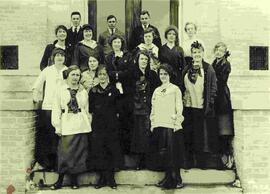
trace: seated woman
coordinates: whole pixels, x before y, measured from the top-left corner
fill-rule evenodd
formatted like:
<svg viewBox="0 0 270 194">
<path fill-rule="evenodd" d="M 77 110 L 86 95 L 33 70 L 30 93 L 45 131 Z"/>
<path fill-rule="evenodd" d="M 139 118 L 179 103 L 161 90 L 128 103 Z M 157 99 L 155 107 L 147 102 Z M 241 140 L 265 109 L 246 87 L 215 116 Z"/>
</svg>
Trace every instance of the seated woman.
<svg viewBox="0 0 270 194">
<path fill-rule="evenodd" d="M 101 62 L 101 65 L 104 61 L 104 55 L 102 47 L 96 41 L 92 39 L 93 37 L 93 31 L 92 27 L 88 24 L 84 24 L 82 28 L 83 32 L 83 40 L 81 41 L 75 46 L 73 59 L 71 64 L 79 66 L 82 72 L 88 69 L 88 62 L 89 58 L 91 55 L 95 55 L 98 56 L 100 64 Z"/>
<path fill-rule="evenodd" d="M 178 86 L 175 85 L 170 82 L 170 79 L 173 72 L 172 68 L 167 64 L 162 64 L 159 69 L 159 75 L 162 85 L 157 88 L 156 89 L 153 94 L 152 101 L 152 106 L 150 118 L 151 122 L 151 129 L 153 132 L 153 141 L 152 141 L 154 149 L 151 151 L 159 153 L 157 157 L 154 162 L 159 163 L 159 167 L 165 171 L 165 178 L 156 185 L 158 186 L 166 189 L 181 188 L 183 187 L 182 181 L 180 173 L 180 167 L 182 166 L 183 160 L 184 149 L 183 148 L 184 144 L 183 139 L 182 128 L 181 124 L 183 120 L 182 112 L 183 108 L 182 99 L 182 94 Z"/>
<path fill-rule="evenodd" d="M 231 67 L 230 62 L 226 59 L 230 55 L 226 45 L 222 42 L 220 42 L 215 45 L 214 49 L 215 59 L 212 64 L 213 67 L 216 73 L 217 79 L 217 95 L 215 105 L 215 110 L 216 114 L 219 133 L 220 150 L 219 152 L 221 156 L 221 168 L 232 168 L 233 160 L 232 139 L 234 135 L 233 116 L 231 101 L 230 92 L 227 82 L 231 71 Z"/>
<path fill-rule="evenodd" d="M 98 189 L 107 185 L 113 189 L 117 189 L 117 185 L 115 181 L 114 176 L 115 171 L 120 169 L 123 164 L 123 156 L 121 152 L 118 133 L 118 127 L 119 129 L 118 120 L 118 109 L 117 104 L 120 93 L 118 89 L 116 89 L 115 85 L 110 84 L 109 81 L 108 71 L 104 65 L 100 65 L 97 71 L 99 80 L 99 84 L 91 89 L 89 93 L 89 112 L 93 115 L 92 124 L 92 133 L 91 148 L 90 165 L 93 169 L 97 170 L 100 176 L 95 188 Z"/>
<path fill-rule="evenodd" d="M 99 59 L 97 55 L 90 55 L 89 58 L 88 62 L 88 66 L 89 68 L 82 72 L 82 77 L 80 83 L 83 85 L 87 92 L 89 92 L 91 88 L 92 88 L 98 84 L 99 82 L 99 80 L 97 76 L 97 71 L 99 64 Z"/>
<path fill-rule="evenodd" d="M 214 111 L 214 105 L 217 89 L 215 72 L 211 65 L 203 61 L 204 47 L 197 41 L 191 45 L 191 54 L 193 59 L 193 63 L 186 66 L 183 71 L 182 86 L 184 110 L 184 115 L 185 119 L 183 123 L 186 147 L 186 160 L 187 168 L 193 167 L 206 168 L 208 167 L 208 163 L 212 156 L 217 153 L 218 147 L 218 131 L 216 127 L 216 123 Z M 193 160 L 195 155 L 195 161 Z"/>
<path fill-rule="evenodd" d="M 72 189 L 78 189 L 77 177 L 79 173 L 85 172 L 87 169 L 88 147 L 88 135 L 91 130 L 90 123 L 91 118 L 88 112 L 88 95 L 86 91 L 79 83 L 81 75 L 80 70 L 77 66 L 71 66 L 66 70 L 64 72 L 64 79 L 66 79 L 66 84 L 62 85 L 62 87 L 58 88 L 58 92 L 56 93 L 55 100 L 52 111 L 52 124 L 56 130 L 55 132 L 60 138 L 57 151 L 58 157 L 58 169 L 59 177 L 56 183 L 51 186 L 51 190 L 61 189 L 63 180 L 65 174 L 69 174 L 71 177 L 71 185 Z"/>
<path fill-rule="evenodd" d="M 65 57 L 65 50 L 58 48 L 54 48 L 51 55 L 53 65 L 45 67 L 41 72 L 34 84 L 33 89 L 33 101 L 38 102 L 42 101 L 42 105 L 41 110 L 39 113 L 39 123 L 37 128 L 36 137 L 35 156 L 35 160 L 43 167 L 47 170 L 56 170 L 57 167 L 56 162 L 56 157 L 58 141 L 58 137 L 55 133 L 55 128 L 51 124 L 52 106 L 55 99 L 54 97 L 56 92 L 60 86 L 63 82 L 63 71 L 68 68 L 64 65 Z"/>
<path fill-rule="evenodd" d="M 72 56 L 73 54 L 71 50 L 71 48 L 68 44 L 67 39 L 67 29 L 64 25 L 60 25 L 56 27 L 55 32 L 55 33 L 57 40 L 54 41 L 53 44 L 48 44 L 45 49 L 43 56 L 40 63 L 40 70 L 42 70 L 46 67 L 52 65 L 53 63 L 51 56 L 52 52 L 54 48 L 60 48 L 64 50 L 65 52 L 65 61 L 64 63 L 68 68 L 71 64 Z"/>
</svg>

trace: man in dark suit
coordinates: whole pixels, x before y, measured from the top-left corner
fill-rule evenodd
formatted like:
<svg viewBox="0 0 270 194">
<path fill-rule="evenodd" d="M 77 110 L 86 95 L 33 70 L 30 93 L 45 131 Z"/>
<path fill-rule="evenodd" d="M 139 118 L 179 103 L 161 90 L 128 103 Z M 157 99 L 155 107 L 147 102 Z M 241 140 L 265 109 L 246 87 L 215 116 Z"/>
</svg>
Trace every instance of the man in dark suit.
<svg viewBox="0 0 270 194">
<path fill-rule="evenodd" d="M 81 20 L 81 16 L 80 12 L 72 12 L 71 15 L 71 21 L 72 25 L 70 29 L 68 29 L 68 34 L 67 38 L 68 44 L 71 48 L 71 52 L 73 53 L 74 52 L 74 48 L 77 43 L 83 39 L 83 31 L 81 26 L 80 25 Z"/>
<path fill-rule="evenodd" d="M 109 43 L 109 39 L 110 39 L 112 35 L 117 34 L 115 35 L 120 35 L 125 41 L 125 34 L 122 32 L 116 27 L 117 23 L 117 18 L 113 15 L 109 15 L 107 18 L 107 22 L 108 26 L 107 30 L 103 32 L 99 35 L 98 42 L 103 48 L 104 53 L 105 57 L 112 51 L 111 45 L 110 47 Z"/>
<path fill-rule="evenodd" d="M 144 10 L 140 12 L 140 19 L 141 25 L 138 26 L 134 28 L 131 35 L 129 47 L 130 51 L 131 51 L 136 48 L 139 44 L 144 42 L 144 30 L 148 28 L 153 28 L 155 35 L 153 42 L 159 49 L 161 46 L 161 40 L 160 35 L 158 29 L 154 26 L 150 24 L 150 15 L 148 11 Z"/>
</svg>

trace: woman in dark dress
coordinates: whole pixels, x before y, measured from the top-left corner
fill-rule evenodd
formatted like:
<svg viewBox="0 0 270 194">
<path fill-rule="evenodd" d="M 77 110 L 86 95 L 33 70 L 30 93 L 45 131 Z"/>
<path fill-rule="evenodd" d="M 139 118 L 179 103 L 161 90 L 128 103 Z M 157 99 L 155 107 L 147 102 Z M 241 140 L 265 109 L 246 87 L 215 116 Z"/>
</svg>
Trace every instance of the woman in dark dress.
<svg viewBox="0 0 270 194">
<path fill-rule="evenodd" d="M 43 56 L 40 63 L 40 70 L 42 70 L 46 67 L 52 65 L 53 63 L 51 56 L 52 52 L 54 48 L 60 48 L 64 50 L 65 52 L 65 63 L 64 61 L 65 66 L 69 67 L 71 64 L 71 59 L 73 54 L 69 45 L 68 46 L 67 37 L 67 28 L 63 25 L 58 25 L 55 30 L 55 34 L 57 38 L 57 40 L 55 40 L 53 44 L 48 44 L 45 49 Z"/>
<path fill-rule="evenodd" d="M 157 75 L 154 71 L 150 70 L 150 57 L 146 51 L 139 51 L 135 58 L 135 65 L 133 75 L 133 83 L 134 87 L 133 96 L 133 101 L 134 105 L 133 110 L 134 123 L 132 132 L 131 145 L 131 151 L 135 156 L 136 164 L 136 168 L 139 169 L 144 168 L 145 164 L 145 159 L 146 155 L 149 151 L 150 135 L 150 117 L 149 119 L 151 108 L 151 98 L 154 90 L 160 83 Z"/>
<path fill-rule="evenodd" d="M 59 177 L 56 183 L 51 186 L 51 190 L 61 189 L 64 175 L 69 174 L 71 177 L 71 189 L 78 189 L 77 176 L 81 173 L 87 171 L 88 145 L 88 135 L 91 130 L 90 121 L 91 118 L 88 112 L 88 93 L 79 83 L 81 75 L 80 69 L 76 66 L 71 66 L 63 72 L 66 83 L 61 86 L 58 90 L 55 97 L 55 102 L 53 106 L 52 113 L 52 125 L 56 128 L 55 132 L 60 138 L 57 151 L 58 159 L 58 169 Z"/>
<path fill-rule="evenodd" d="M 172 83 L 178 86 L 180 86 L 182 80 L 181 79 L 182 71 L 186 64 L 185 61 L 183 48 L 179 46 L 179 40 L 177 27 L 173 26 L 169 26 L 165 31 L 165 37 L 167 41 L 160 49 L 159 52 L 159 58 L 161 63 L 167 63 L 172 66 L 174 74 L 173 74 L 171 79 Z"/>
<path fill-rule="evenodd" d="M 231 71 L 231 67 L 230 62 L 226 59 L 230 55 L 226 45 L 222 42 L 220 42 L 215 45 L 214 49 L 215 59 L 212 64 L 213 67 L 216 73 L 217 79 L 217 95 L 215 105 L 215 110 L 217 119 L 217 123 L 219 132 L 221 161 L 222 161 L 223 167 L 231 168 L 233 163 L 232 154 L 233 154 L 231 145 L 232 143 L 232 139 L 234 135 L 233 120 L 233 115 L 229 88 L 227 84 L 228 79 Z"/>
<path fill-rule="evenodd" d="M 75 46 L 73 59 L 71 64 L 79 66 L 82 72 L 88 69 L 89 68 L 88 65 L 89 56 L 93 55 L 97 55 L 99 59 L 99 61 L 102 65 L 104 62 L 104 55 L 102 47 L 94 40 L 92 39 L 93 37 L 93 31 L 92 27 L 88 24 L 84 24 L 82 28 L 83 32 L 83 40 L 81 41 Z"/>
<path fill-rule="evenodd" d="M 184 149 L 184 145 L 182 125 L 181 125 L 184 118 L 182 115 L 183 106 L 182 99 L 182 95 L 179 87 L 175 85 L 170 82 L 170 78 L 173 72 L 173 70 L 171 66 L 167 64 L 162 64 L 158 70 L 160 79 L 162 83 L 161 87 L 156 88 L 152 97 L 152 106 L 150 118 L 151 120 L 151 129 L 153 132 L 152 139 L 152 143 L 151 147 L 154 147 L 151 151 L 153 156 L 156 155 L 157 157 L 153 157 L 152 165 L 159 166 L 165 173 L 165 177 L 156 185 L 165 189 L 182 188 L 183 186 L 182 181 L 180 173 L 180 169 L 183 163 Z"/>
<path fill-rule="evenodd" d="M 122 36 L 115 34 L 109 39 L 109 43 L 113 50 L 111 53 L 106 56 L 105 60 L 105 64 L 107 68 L 111 84 L 113 85 L 120 91 L 121 95 L 119 99 L 119 122 L 120 142 L 122 150 L 125 154 L 128 154 L 130 150 L 130 133 L 132 126 L 132 85 L 131 75 L 133 70 L 133 64 L 132 57 L 130 53 L 124 50 L 125 46 L 125 41 Z"/>
<path fill-rule="evenodd" d="M 194 161 L 195 163 L 195 167 L 204 168 L 208 168 L 208 163 L 214 154 L 216 154 L 218 150 L 218 131 L 216 127 L 216 123 L 214 111 L 214 104 L 217 90 L 216 79 L 216 75 L 214 69 L 207 63 L 203 59 L 204 47 L 197 41 L 191 45 L 191 54 L 193 59 L 193 63 L 186 66 L 183 71 L 182 86 L 184 110 L 184 115 L 185 119 L 183 125 L 185 138 L 186 156 L 186 162 L 189 167 L 194 167 Z"/>
<path fill-rule="evenodd" d="M 98 72 L 99 84 L 91 89 L 89 93 L 89 111 L 92 115 L 92 131 L 91 150 L 90 163 L 91 168 L 97 170 L 100 176 L 95 188 L 98 189 L 107 185 L 116 190 L 117 186 L 114 177 L 115 171 L 120 169 L 123 164 L 123 157 L 121 152 L 118 134 L 118 112 L 117 103 L 120 93 L 118 89 L 114 85 L 109 83 L 109 78 L 107 70 L 104 65 L 99 65 Z"/>
</svg>

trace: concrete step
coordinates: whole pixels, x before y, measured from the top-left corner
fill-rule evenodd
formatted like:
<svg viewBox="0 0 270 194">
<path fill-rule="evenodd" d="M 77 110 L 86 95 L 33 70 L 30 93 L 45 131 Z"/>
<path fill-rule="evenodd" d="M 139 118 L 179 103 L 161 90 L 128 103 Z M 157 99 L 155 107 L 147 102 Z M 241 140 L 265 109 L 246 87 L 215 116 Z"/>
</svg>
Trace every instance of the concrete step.
<svg viewBox="0 0 270 194">
<path fill-rule="evenodd" d="M 125 185 L 121 185 L 115 190 L 114 190 L 108 187 L 105 187 L 98 190 L 93 187 L 89 187 L 84 186 L 77 190 L 73 190 L 68 187 L 65 187 L 61 189 L 56 191 L 52 191 L 48 189 L 44 190 L 42 190 L 28 191 L 27 194 L 31 193 L 40 194 L 53 194 L 57 193 L 68 194 L 92 194 L 90 193 L 97 194 L 152 194 L 206 194 L 242 194 L 242 189 L 238 188 L 234 188 L 229 186 L 219 185 L 204 186 L 192 185 L 185 185 L 185 187 L 181 189 L 169 190 L 163 190 L 154 186 L 143 186 Z"/>
<path fill-rule="evenodd" d="M 198 169 L 182 170 L 181 168 L 181 175 L 184 183 L 189 184 L 207 184 L 205 185 L 214 184 L 229 184 L 233 182 L 235 178 L 235 173 L 231 170 L 204 170 Z M 124 171 L 117 172 L 115 176 L 116 182 L 123 185 L 152 185 L 156 183 L 164 177 L 164 173 L 160 172 L 156 172 L 147 170 L 122 170 Z M 41 179 L 45 185 L 50 185 L 54 183 L 58 178 L 58 174 L 53 172 L 35 172 L 33 180 L 37 185 Z M 85 173 L 79 176 L 79 183 L 83 185 L 96 184 L 98 177 L 95 173 Z M 67 176 L 64 180 L 64 185 L 69 185 L 69 177 Z"/>
</svg>

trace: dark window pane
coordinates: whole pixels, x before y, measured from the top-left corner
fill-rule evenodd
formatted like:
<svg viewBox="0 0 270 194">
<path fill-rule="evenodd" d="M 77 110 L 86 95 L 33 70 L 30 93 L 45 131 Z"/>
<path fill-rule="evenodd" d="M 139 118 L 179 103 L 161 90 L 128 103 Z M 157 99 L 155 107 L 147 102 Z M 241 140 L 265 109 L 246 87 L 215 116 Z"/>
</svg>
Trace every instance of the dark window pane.
<svg viewBox="0 0 270 194">
<path fill-rule="evenodd" d="M 18 46 L 0 46 L 0 69 L 18 69 Z"/>
<path fill-rule="evenodd" d="M 250 70 L 268 70 L 268 47 L 258 46 L 250 46 Z"/>
</svg>

